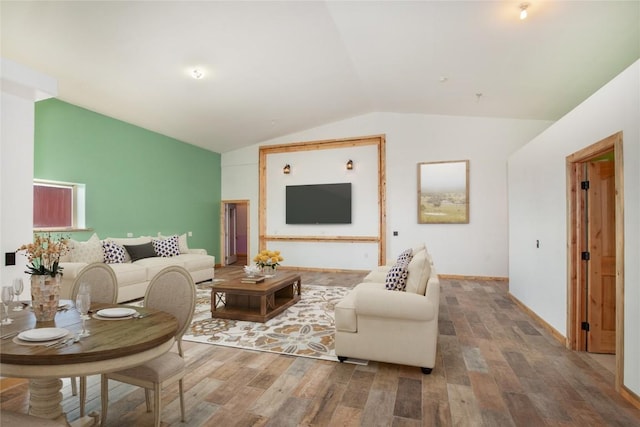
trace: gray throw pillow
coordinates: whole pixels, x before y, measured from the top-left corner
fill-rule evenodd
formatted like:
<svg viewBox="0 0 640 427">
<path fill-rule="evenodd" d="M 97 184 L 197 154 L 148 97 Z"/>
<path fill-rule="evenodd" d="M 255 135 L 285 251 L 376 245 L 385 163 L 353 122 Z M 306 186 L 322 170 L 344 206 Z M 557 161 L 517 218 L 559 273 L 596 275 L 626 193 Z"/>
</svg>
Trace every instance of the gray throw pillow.
<svg viewBox="0 0 640 427">
<path fill-rule="evenodd" d="M 132 261 L 133 262 L 140 259 L 148 258 L 157 256 L 152 242 L 147 243 L 138 245 L 124 245 Z"/>
</svg>

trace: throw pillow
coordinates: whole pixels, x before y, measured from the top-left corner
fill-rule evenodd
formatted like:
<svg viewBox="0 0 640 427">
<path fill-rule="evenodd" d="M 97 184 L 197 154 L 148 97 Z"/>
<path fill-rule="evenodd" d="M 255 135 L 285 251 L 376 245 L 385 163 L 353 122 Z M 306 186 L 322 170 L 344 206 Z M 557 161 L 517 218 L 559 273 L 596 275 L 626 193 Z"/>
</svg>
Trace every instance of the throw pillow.
<svg viewBox="0 0 640 427">
<path fill-rule="evenodd" d="M 180 249 L 180 253 L 183 254 L 188 254 L 189 252 L 189 246 L 187 243 L 187 233 L 185 233 L 178 236 L 178 248 Z M 177 235 L 175 234 L 172 236 L 163 236 L 162 234 L 158 233 L 158 239 L 163 239 L 161 240 L 169 239 Z"/>
<path fill-rule="evenodd" d="M 408 263 L 411 259 L 413 256 L 413 251 L 410 247 L 409 249 L 407 249 L 401 253 L 400 254 L 397 259 L 396 264 L 404 263 Z"/>
<path fill-rule="evenodd" d="M 178 240 L 178 236 L 174 235 L 165 239 L 152 239 L 152 243 L 156 254 L 161 257 L 170 257 L 180 255 L 179 245 Z"/>
<path fill-rule="evenodd" d="M 430 265 L 426 251 L 421 251 L 414 256 L 408 265 L 408 270 L 409 274 L 407 282 L 406 291 L 410 293 L 415 293 L 423 295 L 425 294 L 426 286 L 428 280 L 431 273 Z"/>
<path fill-rule="evenodd" d="M 108 264 L 123 263 L 125 262 L 125 251 L 124 247 L 114 242 L 109 240 L 102 241 L 102 246 L 104 258 L 104 262 Z"/>
<path fill-rule="evenodd" d="M 408 263 L 398 263 L 392 267 L 386 275 L 385 286 L 387 290 L 398 291 L 405 291 L 408 274 Z"/>
<path fill-rule="evenodd" d="M 188 234 L 184 233 L 178 236 L 178 243 L 179 251 L 182 255 L 183 254 L 189 253 L 189 249 L 187 239 L 187 235 Z M 165 236 L 158 233 L 158 238 L 161 239 L 166 239 L 174 236 Z"/>
<path fill-rule="evenodd" d="M 178 239 L 180 253 L 188 253 L 189 249 L 187 239 L 187 233 L 179 235 L 179 241 Z"/>
<path fill-rule="evenodd" d="M 120 237 L 108 237 L 104 240 L 109 240 L 114 242 L 124 247 L 128 245 L 139 245 L 151 242 L 151 236 L 141 236 L 139 237 L 124 238 Z M 125 249 L 125 263 L 131 262 L 131 259 L 127 251 Z"/>
<path fill-rule="evenodd" d="M 147 243 L 138 245 L 124 245 L 125 248 L 130 257 L 132 262 L 136 261 L 140 259 L 148 258 L 157 256 L 153 246 L 152 241 Z"/>
<path fill-rule="evenodd" d="M 103 251 L 101 242 L 98 236 L 95 233 L 85 242 L 72 241 L 71 258 L 72 262 L 83 263 L 103 262 Z"/>
</svg>

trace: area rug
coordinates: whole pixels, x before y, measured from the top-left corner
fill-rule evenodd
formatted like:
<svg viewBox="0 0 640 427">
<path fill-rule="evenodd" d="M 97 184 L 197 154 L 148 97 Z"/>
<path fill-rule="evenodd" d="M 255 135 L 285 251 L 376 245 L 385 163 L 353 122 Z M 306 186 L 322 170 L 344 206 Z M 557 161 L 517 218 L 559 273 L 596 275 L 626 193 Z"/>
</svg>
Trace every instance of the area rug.
<svg viewBox="0 0 640 427">
<path fill-rule="evenodd" d="M 210 303 L 210 289 L 198 289 L 195 313 L 190 327 L 184 335 L 183 340 L 238 348 L 336 361 L 334 346 L 334 307 L 351 289 L 346 287 L 310 285 L 302 285 L 301 300 L 279 315 L 264 323 L 211 318 Z"/>
</svg>

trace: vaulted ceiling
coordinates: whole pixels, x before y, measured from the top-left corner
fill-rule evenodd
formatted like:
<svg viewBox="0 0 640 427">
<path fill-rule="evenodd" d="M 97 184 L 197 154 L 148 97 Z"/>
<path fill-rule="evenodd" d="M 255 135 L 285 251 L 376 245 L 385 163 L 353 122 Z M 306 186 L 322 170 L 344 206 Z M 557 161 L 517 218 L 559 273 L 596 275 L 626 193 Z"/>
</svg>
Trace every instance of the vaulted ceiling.
<svg viewBox="0 0 640 427">
<path fill-rule="evenodd" d="M 59 84 L 59 99 L 220 153 L 308 128 L 371 112 L 392 112 L 557 120 L 640 57 L 640 1 L 529 1 L 527 20 L 519 20 L 520 0 L 483 1 L 64 1 L 1 1 L 2 56 L 56 78 Z M 191 77 L 191 70 L 197 67 L 205 73 L 199 81 Z"/>
</svg>

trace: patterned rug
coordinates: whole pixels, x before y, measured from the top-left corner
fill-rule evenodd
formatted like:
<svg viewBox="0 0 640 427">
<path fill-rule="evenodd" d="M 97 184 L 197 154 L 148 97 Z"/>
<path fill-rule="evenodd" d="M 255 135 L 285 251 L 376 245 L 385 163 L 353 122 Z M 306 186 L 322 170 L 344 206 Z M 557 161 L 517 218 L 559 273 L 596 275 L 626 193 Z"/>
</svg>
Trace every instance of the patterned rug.
<svg viewBox="0 0 640 427">
<path fill-rule="evenodd" d="M 183 340 L 246 349 L 337 361 L 334 349 L 334 305 L 349 292 L 350 288 L 344 287 L 328 287 L 316 285 L 303 285 L 302 289 L 301 300 L 279 315 L 264 323 L 222 319 L 212 319 L 210 309 L 210 289 L 198 289 L 195 313 L 190 327 L 184 335 Z"/>
</svg>

